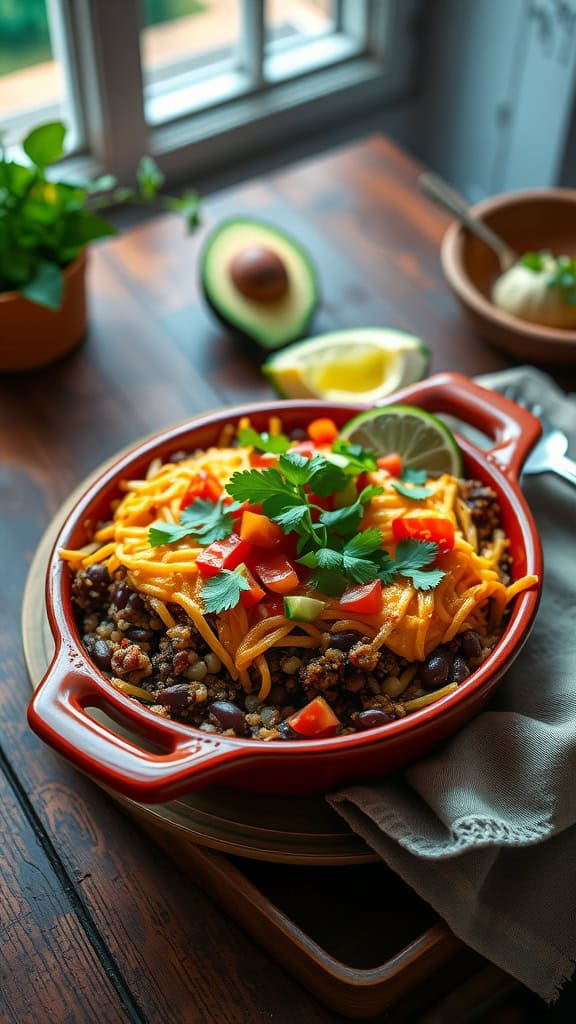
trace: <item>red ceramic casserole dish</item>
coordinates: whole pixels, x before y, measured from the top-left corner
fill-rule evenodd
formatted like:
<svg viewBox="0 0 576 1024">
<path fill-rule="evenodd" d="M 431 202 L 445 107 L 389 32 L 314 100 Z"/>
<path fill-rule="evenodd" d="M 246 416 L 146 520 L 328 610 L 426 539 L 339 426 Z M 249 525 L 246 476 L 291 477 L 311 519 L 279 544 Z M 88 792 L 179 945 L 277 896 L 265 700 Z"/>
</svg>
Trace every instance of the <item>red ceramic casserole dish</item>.
<svg viewBox="0 0 576 1024">
<path fill-rule="evenodd" d="M 124 454 L 91 485 L 69 516 L 56 541 L 47 572 L 46 597 L 49 618 L 57 649 L 52 663 L 29 705 L 30 726 L 50 745 L 97 781 L 134 799 L 149 803 L 165 801 L 178 795 L 214 783 L 262 792 L 293 793 L 322 793 L 341 785 L 377 777 L 412 762 L 453 733 L 482 708 L 503 674 L 519 653 L 532 626 L 539 599 L 539 587 L 522 593 L 515 600 L 504 633 L 489 657 L 457 690 L 409 716 L 365 732 L 326 739 L 264 742 L 205 733 L 188 725 L 162 718 L 118 691 L 88 658 L 77 631 L 71 600 L 71 573 L 56 551 L 60 548 L 79 547 L 87 541 L 85 522 L 108 518 L 110 502 L 118 493 L 118 480 L 144 474 L 151 460 L 182 448 L 201 447 L 214 443 L 223 424 L 248 413 L 255 428 L 265 430 L 269 414 L 279 412 L 276 401 L 211 413 L 157 435 Z M 532 517 L 517 483 L 521 465 L 540 434 L 539 420 L 504 397 L 485 390 L 461 375 L 443 373 L 396 393 L 389 402 L 406 402 L 436 413 L 448 413 L 481 430 L 492 442 L 487 452 L 460 438 L 466 475 L 491 485 L 498 494 L 504 528 L 510 542 L 514 578 L 527 574 L 542 576 L 541 546 Z M 321 415 L 329 415 L 341 426 L 363 406 L 330 404 L 313 401 L 285 401 L 280 408 L 286 431 Z M 108 717 L 105 723 L 89 714 L 96 707 Z M 111 729 L 110 719 L 122 726 L 122 736 Z"/>
</svg>

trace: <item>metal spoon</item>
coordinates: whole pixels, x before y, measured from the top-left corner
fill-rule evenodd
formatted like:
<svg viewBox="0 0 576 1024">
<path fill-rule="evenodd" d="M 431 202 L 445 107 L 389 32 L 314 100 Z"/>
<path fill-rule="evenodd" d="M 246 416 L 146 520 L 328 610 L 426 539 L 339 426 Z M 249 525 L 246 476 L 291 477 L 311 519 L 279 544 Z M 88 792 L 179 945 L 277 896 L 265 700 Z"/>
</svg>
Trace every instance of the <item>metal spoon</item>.
<svg viewBox="0 0 576 1024">
<path fill-rule="evenodd" d="M 468 229 L 486 243 L 496 254 L 503 272 L 507 270 L 519 260 L 519 255 L 502 239 L 480 220 L 471 213 L 470 208 L 464 199 L 439 177 L 426 171 L 418 179 L 419 186 L 423 192 L 440 206 L 457 217 Z"/>
</svg>

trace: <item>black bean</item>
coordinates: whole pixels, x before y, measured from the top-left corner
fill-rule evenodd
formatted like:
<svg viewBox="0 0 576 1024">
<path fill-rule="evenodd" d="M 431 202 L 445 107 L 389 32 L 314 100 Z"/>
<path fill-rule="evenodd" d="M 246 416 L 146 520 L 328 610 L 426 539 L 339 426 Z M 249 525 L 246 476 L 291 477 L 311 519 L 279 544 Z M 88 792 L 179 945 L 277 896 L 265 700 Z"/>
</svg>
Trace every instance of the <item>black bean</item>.
<svg viewBox="0 0 576 1024">
<path fill-rule="evenodd" d="M 454 659 L 449 675 L 449 681 L 460 683 L 470 675 L 470 670 L 465 660 L 461 655 L 457 655 Z"/>
<path fill-rule="evenodd" d="M 277 727 L 280 738 L 286 740 L 297 740 L 305 738 L 292 728 L 287 720 L 280 722 Z"/>
<path fill-rule="evenodd" d="M 230 701 L 223 700 L 214 702 L 209 705 L 210 712 L 224 730 L 232 729 L 239 735 L 244 735 L 246 732 L 246 724 L 244 714 L 240 708 Z"/>
<path fill-rule="evenodd" d="M 463 633 L 461 637 L 461 642 L 462 652 L 465 658 L 469 660 L 476 660 L 481 656 L 482 650 L 482 644 L 481 639 L 478 633 L 472 630 L 468 630 Z"/>
<path fill-rule="evenodd" d="M 285 687 L 280 684 L 273 684 L 266 700 L 268 705 L 275 707 L 282 707 L 286 705 L 288 701 L 288 693 Z"/>
<path fill-rule="evenodd" d="M 91 653 L 92 658 L 97 667 L 104 671 L 110 670 L 111 664 L 111 653 L 107 642 L 102 639 L 96 640 L 96 642 Z"/>
<path fill-rule="evenodd" d="M 87 570 L 86 574 L 92 584 L 98 588 L 106 586 L 110 583 L 110 578 L 107 567 L 105 565 L 97 564 L 92 564 Z"/>
<path fill-rule="evenodd" d="M 329 648 L 335 648 L 341 651 L 346 652 L 361 639 L 361 633 L 354 631 L 343 631 L 330 634 L 330 639 Z"/>
<path fill-rule="evenodd" d="M 453 655 L 443 647 L 439 647 L 429 655 L 419 671 L 419 678 L 423 687 L 428 690 L 433 690 L 443 685 L 447 682 L 452 665 Z"/>
<path fill-rule="evenodd" d="M 115 589 L 113 594 L 112 601 L 117 609 L 124 609 L 131 594 L 133 593 L 128 585 L 124 582 L 120 582 Z"/>
<path fill-rule="evenodd" d="M 171 707 L 184 707 L 189 703 L 190 689 L 188 684 L 181 683 L 173 685 L 162 690 L 158 697 L 158 703 Z"/>
<path fill-rule="evenodd" d="M 131 612 L 142 612 L 145 606 L 143 601 L 139 594 L 133 592 L 129 597 L 126 605 L 126 609 Z"/>
<path fill-rule="evenodd" d="M 145 642 L 149 640 L 151 635 L 149 630 L 135 627 L 127 631 L 125 635 L 131 640 L 137 643 Z"/>
<path fill-rule="evenodd" d="M 289 432 L 289 436 L 290 440 L 300 442 L 300 441 L 309 440 L 309 437 L 306 430 L 304 428 L 296 427 Z"/>
<path fill-rule="evenodd" d="M 367 709 L 360 712 L 354 713 L 351 717 L 354 727 L 359 731 L 375 728 L 394 720 L 394 715 L 382 709 Z"/>
</svg>

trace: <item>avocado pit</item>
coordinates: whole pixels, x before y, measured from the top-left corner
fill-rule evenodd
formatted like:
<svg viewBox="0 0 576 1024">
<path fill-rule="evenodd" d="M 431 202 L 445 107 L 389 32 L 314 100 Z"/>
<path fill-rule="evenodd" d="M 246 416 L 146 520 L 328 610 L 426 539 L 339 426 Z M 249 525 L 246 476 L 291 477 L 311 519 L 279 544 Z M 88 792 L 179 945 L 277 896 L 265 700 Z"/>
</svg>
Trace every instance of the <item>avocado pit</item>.
<svg viewBox="0 0 576 1024">
<path fill-rule="evenodd" d="M 234 254 L 229 265 L 229 270 L 232 281 L 239 292 L 252 301 L 265 303 L 277 300 L 283 297 L 288 290 L 289 282 L 288 273 L 284 262 L 276 252 L 269 248 L 262 246 L 252 245 L 241 250 Z"/>
</svg>

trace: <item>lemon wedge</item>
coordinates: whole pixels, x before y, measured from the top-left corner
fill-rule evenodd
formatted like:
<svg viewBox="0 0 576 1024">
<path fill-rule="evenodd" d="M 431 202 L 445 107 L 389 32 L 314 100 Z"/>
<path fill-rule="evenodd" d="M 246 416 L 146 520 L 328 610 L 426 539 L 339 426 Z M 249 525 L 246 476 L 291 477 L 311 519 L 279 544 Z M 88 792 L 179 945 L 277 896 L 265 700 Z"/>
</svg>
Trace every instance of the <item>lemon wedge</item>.
<svg viewBox="0 0 576 1024">
<path fill-rule="evenodd" d="M 262 369 L 280 396 L 286 398 L 317 398 L 329 401 L 346 401 L 356 397 L 366 402 L 374 401 L 423 378 L 428 370 L 429 351 L 420 339 L 404 332 L 385 328 L 356 328 L 327 333 L 306 339 L 275 353 L 266 360 Z"/>
</svg>

